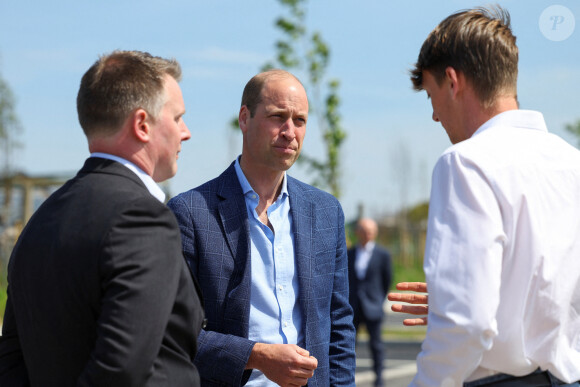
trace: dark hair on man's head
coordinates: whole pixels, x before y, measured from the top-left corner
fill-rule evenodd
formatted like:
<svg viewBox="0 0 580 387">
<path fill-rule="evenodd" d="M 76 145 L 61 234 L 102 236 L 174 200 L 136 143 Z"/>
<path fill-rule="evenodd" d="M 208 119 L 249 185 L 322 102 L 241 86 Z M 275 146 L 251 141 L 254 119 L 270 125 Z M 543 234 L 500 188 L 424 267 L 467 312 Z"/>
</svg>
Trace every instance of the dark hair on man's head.
<svg viewBox="0 0 580 387">
<path fill-rule="evenodd" d="M 131 112 L 139 108 L 145 109 L 153 118 L 157 117 L 165 101 L 164 86 L 165 76 L 169 75 L 177 81 L 181 80 L 181 69 L 179 63 L 173 59 L 166 59 L 153 56 L 146 52 L 134 51 L 115 51 L 110 54 L 101 56 L 89 69 L 82 78 L 77 98 L 77 110 L 80 124 L 87 137 L 112 134 L 119 130 Z"/>
<path fill-rule="evenodd" d="M 472 85 L 477 96 L 485 107 L 491 106 L 499 95 L 512 95 L 516 98 L 517 90 L 518 58 L 518 49 L 516 45 L 516 38 L 512 33 L 510 25 L 510 15 L 506 10 L 498 6 L 488 8 L 479 8 L 458 12 L 446 18 L 432 31 L 423 44 L 415 67 L 411 72 L 411 79 L 415 90 L 423 90 L 423 73 L 426 69 L 431 73 L 439 84 L 444 80 L 446 67 L 451 67 L 462 73 Z"/>
<path fill-rule="evenodd" d="M 252 118 L 255 114 L 257 106 L 262 102 L 262 90 L 267 81 L 274 79 L 278 79 L 293 78 L 301 84 L 300 80 L 294 75 L 287 71 L 279 69 L 271 69 L 258 74 L 251 78 L 246 85 L 243 91 L 241 106 L 246 106 L 250 112 Z"/>
</svg>

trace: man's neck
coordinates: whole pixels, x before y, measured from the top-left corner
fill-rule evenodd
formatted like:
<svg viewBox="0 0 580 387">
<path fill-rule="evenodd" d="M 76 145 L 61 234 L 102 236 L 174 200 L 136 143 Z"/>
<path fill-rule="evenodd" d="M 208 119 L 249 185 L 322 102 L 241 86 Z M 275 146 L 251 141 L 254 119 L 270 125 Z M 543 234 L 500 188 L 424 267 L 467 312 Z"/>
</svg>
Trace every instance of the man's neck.
<svg viewBox="0 0 580 387">
<path fill-rule="evenodd" d="M 497 115 L 510 110 L 517 110 L 519 107 L 516 98 L 509 96 L 499 96 L 491 107 L 487 108 L 482 108 L 480 100 L 473 101 L 472 106 L 466 110 L 464 125 L 468 134 L 467 138 L 469 138 L 486 122 Z"/>
<path fill-rule="evenodd" d="M 124 159 L 134 164 L 150 176 L 152 176 L 154 168 L 151 161 L 148 157 L 147 150 L 142 144 L 131 141 L 130 136 L 125 135 L 125 131 L 120 131 L 117 135 L 106 137 L 107 136 L 89 138 L 89 151 L 92 153 L 101 153 L 110 154 Z"/>
<path fill-rule="evenodd" d="M 240 166 L 245 176 L 252 188 L 260 197 L 260 205 L 262 202 L 267 203 L 266 208 L 275 201 L 280 194 L 284 177 L 284 171 L 274 171 L 270 169 L 262 168 L 257 168 L 253 166 L 249 166 L 244 161 L 243 156 L 240 161 Z"/>
<path fill-rule="evenodd" d="M 282 187 L 284 176 L 284 171 L 275 171 L 271 169 L 257 167 L 254 165 L 248 165 L 248 164 L 243 157 L 239 160 L 240 167 L 245 177 L 252 188 L 258 194 L 259 202 L 255 210 L 261 222 L 269 227 L 274 231 L 273 227 L 268 218 L 267 210 L 276 200 L 280 194 Z"/>
</svg>

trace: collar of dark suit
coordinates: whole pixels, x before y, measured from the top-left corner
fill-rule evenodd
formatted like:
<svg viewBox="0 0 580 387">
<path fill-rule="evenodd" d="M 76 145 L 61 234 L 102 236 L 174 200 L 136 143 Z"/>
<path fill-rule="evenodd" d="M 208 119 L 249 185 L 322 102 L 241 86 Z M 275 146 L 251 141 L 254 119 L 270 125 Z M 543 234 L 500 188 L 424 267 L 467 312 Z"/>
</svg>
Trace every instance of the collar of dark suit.
<svg viewBox="0 0 580 387">
<path fill-rule="evenodd" d="M 126 167 L 119 163 L 113 160 L 95 157 L 89 157 L 85 162 L 78 175 L 93 173 L 113 174 L 125 177 L 133 181 L 146 190 L 148 188 L 145 185 L 137 175 Z"/>
</svg>

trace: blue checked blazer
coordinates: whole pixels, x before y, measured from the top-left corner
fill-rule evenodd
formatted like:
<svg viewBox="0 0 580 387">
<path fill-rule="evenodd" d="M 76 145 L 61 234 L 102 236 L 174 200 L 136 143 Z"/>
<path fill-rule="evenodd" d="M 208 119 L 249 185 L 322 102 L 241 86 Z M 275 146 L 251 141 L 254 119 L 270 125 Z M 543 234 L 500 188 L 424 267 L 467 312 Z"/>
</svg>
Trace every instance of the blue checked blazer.
<svg viewBox="0 0 580 387">
<path fill-rule="evenodd" d="M 208 325 L 199 335 L 199 346 L 195 361 L 204 386 L 239 386 L 247 383 L 251 370 L 244 370 L 254 344 L 248 338 L 251 278 L 249 224 L 244 196 L 232 163 L 219 177 L 173 198 L 167 205 L 175 212 L 181 230 L 184 254 L 202 289 Z M 339 202 L 331 195 L 288 176 L 288 188 L 295 240 L 295 255 L 299 280 L 299 301 L 302 308 L 306 348 L 318 361 L 318 366 L 308 386 L 354 386 L 355 363 L 353 313 L 348 300 L 348 265 L 344 226 L 344 216 Z"/>
</svg>

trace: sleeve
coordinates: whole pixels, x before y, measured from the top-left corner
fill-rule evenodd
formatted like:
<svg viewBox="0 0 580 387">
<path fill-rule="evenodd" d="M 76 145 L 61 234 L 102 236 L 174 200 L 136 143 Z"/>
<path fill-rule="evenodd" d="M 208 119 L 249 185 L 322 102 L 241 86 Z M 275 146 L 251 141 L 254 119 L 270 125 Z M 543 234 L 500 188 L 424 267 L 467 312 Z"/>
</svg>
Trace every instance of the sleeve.
<svg viewBox="0 0 580 387">
<path fill-rule="evenodd" d="M 228 385 L 244 385 L 250 377 L 251 371 L 245 369 L 255 342 L 238 336 L 202 329 L 198 337 L 198 350 L 194 362 L 202 379 L 209 380 L 218 383 L 224 383 Z M 182 197 L 178 196 L 168 202 L 169 208 L 174 212 L 180 229 L 184 256 L 193 273 L 199 281 L 198 271 L 203 270 L 200 266 L 199 253 L 196 243 L 195 229 L 190 208 Z M 204 296 L 206 315 L 211 308 L 216 308 L 215 301 Z M 200 283 L 203 292 L 203 283 Z"/>
<path fill-rule="evenodd" d="M 355 372 L 355 332 L 353 324 L 353 311 L 349 301 L 348 274 L 348 263 L 344 224 L 344 213 L 338 204 L 337 231 L 336 262 L 333 284 L 331 307 L 331 333 L 329 353 L 330 377 L 330 386 L 355 386 L 354 376 Z"/>
<path fill-rule="evenodd" d="M 418 372 L 411 386 L 460 386 L 469 375 L 478 367 L 484 351 L 491 348 L 493 338 L 498 334 L 495 316 L 499 303 L 499 296 L 503 250 L 506 237 L 504 233 L 499 205 L 491 183 L 476 164 L 452 152 L 441 157 L 435 167 L 433 176 L 424 267 L 429 294 L 428 331 L 417 359 Z"/>
<path fill-rule="evenodd" d="M 78 386 L 106 385 L 111 386 L 144 386 L 151 374 L 158 355 L 176 296 L 182 259 L 178 228 L 172 213 L 163 205 L 151 202 L 153 198 L 143 198 L 136 201 L 122 211 L 118 217 L 112 221 L 112 226 L 104 238 L 100 268 L 102 298 L 100 315 L 97 324 L 95 347 L 85 368 L 79 378 Z"/>
<path fill-rule="evenodd" d="M 10 295 L 10 288 L 8 288 L 8 297 L 3 321 L 2 332 L 0 339 L 0 386 L 5 386 L 24 387 L 30 385 L 26 366 L 21 348 L 12 306 L 12 301 Z"/>
</svg>

